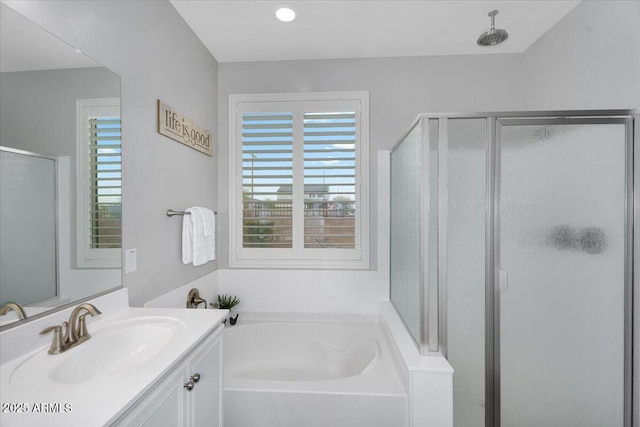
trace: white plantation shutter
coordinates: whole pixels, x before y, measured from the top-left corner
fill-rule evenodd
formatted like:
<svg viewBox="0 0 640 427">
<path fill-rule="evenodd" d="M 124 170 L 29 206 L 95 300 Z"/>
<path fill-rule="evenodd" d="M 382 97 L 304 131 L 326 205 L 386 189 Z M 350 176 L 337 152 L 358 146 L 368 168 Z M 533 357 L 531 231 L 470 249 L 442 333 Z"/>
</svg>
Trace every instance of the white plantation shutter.
<svg viewBox="0 0 640 427">
<path fill-rule="evenodd" d="M 361 167 L 367 164 L 367 143 L 368 97 L 365 92 L 347 93 L 248 95 L 232 95 L 230 101 L 231 137 L 230 176 L 235 185 L 230 197 L 231 213 L 231 266 L 288 268 L 368 268 L 367 170 Z"/>
<path fill-rule="evenodd" d="M 356 173 L 356 112 L 329 112 L 325 113 L 304 113 L 304 230 L 305 248 L 355 248 L 355 217 L 356 191 L 355 187 Z"/>
<path fill-rule="evenodd" d="M 89 119 L 89 193 L 89 239 L 91 248 L 121 248 L 121 238 L 122 234 L 121 221 L 121 180 L 122 176 L 121 161 L 121 121 L 119 117 L 94 117 Z"/>
<path fill-rule="evenodd" d="M 243 247 L 250 248 L 264 247 L 275 248 L 292 248 L 292 226 L 293 152 L 293 113 L 245 113 L 242 117 L 242 176 L 243 218 L 242 225 Z"/>
</svg>

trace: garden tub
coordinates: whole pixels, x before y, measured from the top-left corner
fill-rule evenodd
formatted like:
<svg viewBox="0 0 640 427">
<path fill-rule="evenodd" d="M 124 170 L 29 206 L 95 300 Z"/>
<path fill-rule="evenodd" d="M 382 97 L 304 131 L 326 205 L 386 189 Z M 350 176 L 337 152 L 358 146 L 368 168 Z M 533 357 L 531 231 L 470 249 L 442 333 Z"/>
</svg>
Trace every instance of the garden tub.
<svg viewBox="0 0 640 427">
<path fill-rule="evenodd" d="M 251 320 L 240 320 L 237 325 L 224 329 L 224 409 L 225 427 L 349 426 L 362 425 L 374 427 L 402 427 L 406 425 L 406 393 L 402 387 L 382 328 L 375 322 L 347 322 L 291 321 L 259 320 L 255 318 Z"/>
</svg>

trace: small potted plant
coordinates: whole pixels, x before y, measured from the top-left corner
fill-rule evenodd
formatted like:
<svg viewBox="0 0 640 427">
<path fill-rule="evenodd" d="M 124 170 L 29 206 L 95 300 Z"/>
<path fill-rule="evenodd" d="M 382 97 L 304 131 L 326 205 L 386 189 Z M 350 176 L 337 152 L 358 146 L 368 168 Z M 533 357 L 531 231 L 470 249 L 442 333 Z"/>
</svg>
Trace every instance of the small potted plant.
<svg viewBox="0 0 640 427">
<path fill-rule="evenodd" d="M 240 300 L 235 295 L 231 296 L 231 295 L 222 294 L 217 296 L 217 302 L 213 303 L 210 303 L 211 306 L 218 309 L 228 309 L 229 311 L 228 320 L 229 318 L 230 325 L 235 325 L 238 319 L 239 313 L 235 313 L 234 307 L 240 303 Z M 226 323 L 226 318 L 224 322 Z"/>
</svg>

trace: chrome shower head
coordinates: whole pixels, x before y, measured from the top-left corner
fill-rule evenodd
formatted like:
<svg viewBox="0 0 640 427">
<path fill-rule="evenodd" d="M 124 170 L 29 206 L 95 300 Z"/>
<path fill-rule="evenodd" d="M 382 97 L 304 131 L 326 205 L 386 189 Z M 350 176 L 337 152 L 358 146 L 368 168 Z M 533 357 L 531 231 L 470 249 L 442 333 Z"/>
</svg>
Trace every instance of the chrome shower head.
<svg viewBox="0 0 640 427">
<path fill-rule="evenodd" d="M 495 29 L 495 15 L 498 15 L 498 10 L 494 10 L 489 12 L 488 16 L 491 17 L 491 26 L 490 30 L 484 33 L 478 38 L 477 43 L 480 46 L 493 46 L 498 44 L 502 42 L 508 38 L 508 32 L 502 29 Z"/>
</svg>

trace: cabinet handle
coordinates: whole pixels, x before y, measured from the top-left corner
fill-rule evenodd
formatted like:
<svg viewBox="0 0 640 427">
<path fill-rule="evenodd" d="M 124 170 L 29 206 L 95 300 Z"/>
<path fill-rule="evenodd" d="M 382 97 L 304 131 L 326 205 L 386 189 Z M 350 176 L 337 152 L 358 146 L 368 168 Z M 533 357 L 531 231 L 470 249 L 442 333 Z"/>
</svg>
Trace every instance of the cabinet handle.
<svg viewBox="0 0 640 427">
<path fill-rule="evenodd" d="M 190 377 L 190 381 L 191 380 L 195 383 L 197 383 L 200 379 L 201 377 L 199 373 L 198 373 L 194 374 L 194 375 Z"/>
<path fill-rule="evenodd" d="M 189 391 L 191 391 L 194 387 L 195 384 L 193 380 L 190 380 L 190 381 L 184 384 L 184 388 L 185 388 Z"/>
</svg>

